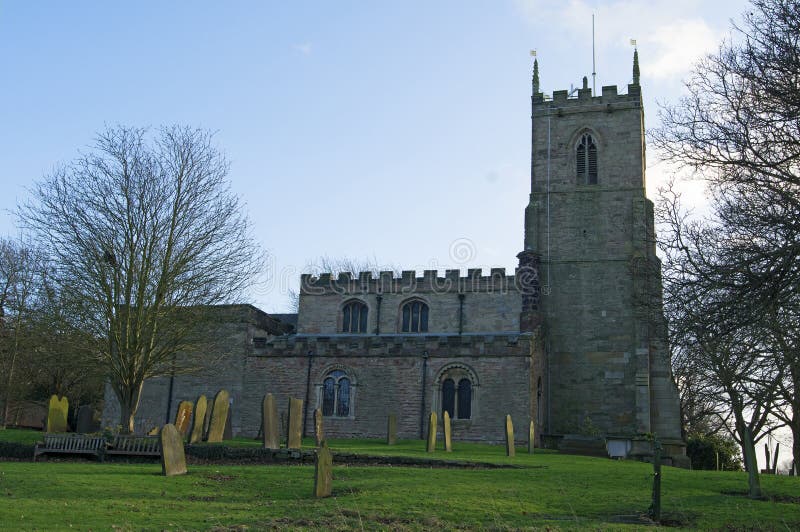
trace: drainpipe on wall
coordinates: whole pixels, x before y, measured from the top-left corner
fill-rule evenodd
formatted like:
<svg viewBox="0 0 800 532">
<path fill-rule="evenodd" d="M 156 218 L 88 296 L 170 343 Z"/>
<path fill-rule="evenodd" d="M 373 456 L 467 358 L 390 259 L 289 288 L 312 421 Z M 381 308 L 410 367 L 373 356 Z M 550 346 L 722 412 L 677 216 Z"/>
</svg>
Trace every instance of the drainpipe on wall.
<svg viewBox="0 0 800 532">
<path fill-rule="evenodd" d="M 427 349 L 422 352 L 423 363 L 422 368 L 421 391 L 421 400 L 420 423 L 420 439 L 424 439 L 425 418 L 426 410 L 426 379 L 428 355 Z"/>
<path fill-rule="evenodd" d="M 175 360 L 173 354 L 171 373 L 169 382 L 167 402 L 166 409 L 165 420 L 165 424 L 170 424 L 170 418 L 171 404 L 173 400 L 173 395 L 175 375 Z"/>
<path fill-rule="evenodd" d="M 458 332 L 460 336 L 463 332 L 463 315 L 464 307 L 465 293 L 458 293 L 459 303 L 459 323 Z"/>
<path fill-rule="evenodd" d="M 382 295 L 378 294 L 376 297 L 377 306 L 376 309 L 376 325 L 375 334 L 378 335 L 380 334 L 381 312 Z"/>
<path fill-rule="evenodd" d="M 306 390 L 304 406 L 303 415 L 303 423 L 302 436 L 306 437 L 307 417 L 308 404 L 310 399 L 310 388 L 311 374 L 313 354 L 313 350 L 309 350 L 307 356 L 308 356 L 307 375 Z"/>
</svg>

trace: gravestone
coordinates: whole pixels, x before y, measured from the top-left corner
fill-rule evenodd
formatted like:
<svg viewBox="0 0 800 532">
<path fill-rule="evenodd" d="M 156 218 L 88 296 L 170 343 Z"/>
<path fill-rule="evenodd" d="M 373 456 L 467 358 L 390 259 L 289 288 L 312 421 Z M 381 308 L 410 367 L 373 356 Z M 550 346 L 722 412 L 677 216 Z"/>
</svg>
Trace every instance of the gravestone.
<svg viewBox="0 0 800 532">
<path fill-rule="evenodd" d="M 388 416 L 387 427 L 387 445 L 395 445 L 397 436 L 397 418 L 395 414 L 391 414 Z"/>
<path fill-rule="evenodd" d="M 185 438 L 190 428 L 193 407 L 193 403 L 189 401 L 180 401 L 176 415 L 175 426 L 182 438 Z"/>
<path fill-rule="evenodd" d="M 303 400 L 301 399 L 290 398 L 288 417 L 289 416 L 287 434 L 287 449 L 300 449 L 302 445 Z"/>
<path fill-rule="evenodd" d="M 204 432 L 204 425 L 207 409 L 207 400 L 204 394 L 197 399 L 195 406 L 192 427 L 189 438 L 189 443 L 192 444 L 203 441 Z"/>
<path fill-rule="evenodd" d="M 530 454 L 534 454 L 535 430 L 534 422 L 532 419 L 530 422 L 529 429 L 528 452 Z"/>
<path fill-rule="evenodd" d="M 183 440 L 182 436 L 174 425 L 168 424 L 162 428 L 160 434 L 162 474 L 165 476 L 173 476 L 186 474 L 187 472 Z"/>
<path fill-rule="evenodd" d="M 221 442 L 223 438 L 225 426 L 228 418 L 229 402 L 229 393 L 225 390 L 220 390 L 216 395 L 214 400 L 210 424 L 209 424 L 207 441 L 211 443 L 216 442 Z"/>
<path fill-rule="evenodd" d="M 328 447 L 327 442 L 323 440 L 316 452 L 315 469 L 314 496 L 319 498 L 328 497 L 332 494 L 332 454 Z"/>
<path fill-rule="evenodd" d="M 76 415 L 76 427 L 75 432 L 83 434 L 93 432 L 93 410 L 91 406 L 87 405 L 83 405 L 78 407 Z"/>
<path fill-rule="evenodd" d="M 428 429 L 427 446 L 426 451 L 430 453 L 435 451 L 437 435 L 437 416 L 435 412 L 431 412 L 429 419 Z"/>
<path fill-rule="evenodd" d="M 512 420 L 510 415 L 507 415 L 505 421 L 505 430 L 506 440 L 507 456 L 511 457 L 515 456 L 515 447 L 514 432 Z"/>
<path fill-rule="evenodd" d="M 324 440 L 323 429 L 323 418 L 321 409 L 318 408 L 314 411 L 315 429 L 316 444 L 318 448 Z"/>
<path fill-rule="evenodd" d="M 446 452 L 452 452 L 451 429 L 451 422 L 449 413 L 446 409 L 443 415 L 443 427 L 445 444 L 445 448 Z"/>
<path fill-rule="evenodd" d="M 263 444 L 264 448 L 273 449 L 280 449 L 280 444 L 279 423 L 277 405 L 273 395 L 271 393 L 266 395 L 262 403 L 263 437 Z"/>
<path fill-rule="evenodd" d="M 64 396 L 59 400 L 56 394 L 50 397 L 48 415 L 46 425 L 46 432 L 67 432 L 67 419 L 69 406 L 67 398 Z"/>
</svg>

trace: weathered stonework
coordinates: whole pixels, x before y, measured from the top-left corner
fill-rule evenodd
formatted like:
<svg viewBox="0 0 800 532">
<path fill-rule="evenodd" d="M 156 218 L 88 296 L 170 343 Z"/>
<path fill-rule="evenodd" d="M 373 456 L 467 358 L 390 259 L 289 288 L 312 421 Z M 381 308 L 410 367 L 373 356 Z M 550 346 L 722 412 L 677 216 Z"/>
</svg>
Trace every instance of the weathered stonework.
<svg viewBox="0 0 800 532">
<path fill-rule="evenodd" d="M 221 307 L 215 338 L 221 361 L 206 373 L 147 381 L 137 419 L 137 430 L 173 418 L 178 403 L 223 388 L 230 391 L 233 434 L 256 437 L 260 430 L 263 393 L 273 394 L 284 431 L 289 397 L 302 398 L 302 434 L 309 437 L 315 426 L 314 410 L 322 412 L 326 438 L 387 437 L 387 416 L 396 414 L 396 438 L 424 439 L 428 414 L 449 412 L 453 439 L 502 443 L 507 438 L 500 422 L 506 415 L 529 424 L 529 449 L 574 434 L 634 442 L 654 433 L 671 457 L 683 454 L 677 396 L 669 362 L 653 221 L 653 205 L 645 196 L 645 141 L 641 89 L 637 81 L 620 95 L 616 86 L 605 86 L 597 97 L 586 84 L 571 98 L 566 91 L 555 91 L 550 99 L 539 92 L 538 73 L 533 82 L 531 192 L 525 212 L 524 243 L 513 275 L 502 269 L 436 272 L 360 272 L 301 276 L 299 314 L 282 316 L 285 324 L 248 305 Z M 117 406 L 109 387 L 103 423 L 116 424 Z M 592 153 L 576 151 L 586 135 L 592 136 Z M 404 326 L 404 304 L 414 325 Z"/>
</svg>

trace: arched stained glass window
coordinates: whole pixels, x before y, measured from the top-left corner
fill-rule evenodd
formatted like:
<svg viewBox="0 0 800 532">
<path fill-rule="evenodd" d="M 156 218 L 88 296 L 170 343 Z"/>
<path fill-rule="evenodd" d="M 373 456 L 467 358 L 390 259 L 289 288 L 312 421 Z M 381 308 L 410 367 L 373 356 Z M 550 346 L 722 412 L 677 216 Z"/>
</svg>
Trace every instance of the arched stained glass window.
<svg viewBox="0 0 800 532">
<path fill-rule="evenodd" d="M 586 133 L 581 136 L 576 149 L 577 179 L 579 184 L 598 184 L 597 146 L 591 134 Z"/>
<path fill-rule="evenodd" d="M 368 309 L 367 305 L 360 301 L 352 301 L 344 305 L 342 317 L 342 332 L 347 333 L 367 333 Z"/>
<path fill-rule="evenodd" d="M 351 379 L 345 371 L 337 369 L 329 372 L 324 378 L 321 391 L 322 399 L 322 415 L 328 417 L 348 417 L 351 415 L 352 393 Z"/>
<path fill-rule="evenodd" d="M 458 410 L 457 408 L 458 419 L 470 419 L 471 417 L 472 383 L 466 378 L 462 378 L 458 384 Z"/>
<path fill-rule="evenodd" d="M 442 415 L 445 411 L 448 412 L 451 419 L 455 418 L 455 401 L 456 393 L 454 379 L 447 378 L 442 383 Z"/>
<path fill-rule="evenodd" d="M 415 333 L 424 332 L 428 332 L 428 320 L 429 310 L 427 305 L 423 301 L 413 300 L 403 305 L 402 310 L 402 317 L 401 332 L 410 332 Z"/>
</svg>

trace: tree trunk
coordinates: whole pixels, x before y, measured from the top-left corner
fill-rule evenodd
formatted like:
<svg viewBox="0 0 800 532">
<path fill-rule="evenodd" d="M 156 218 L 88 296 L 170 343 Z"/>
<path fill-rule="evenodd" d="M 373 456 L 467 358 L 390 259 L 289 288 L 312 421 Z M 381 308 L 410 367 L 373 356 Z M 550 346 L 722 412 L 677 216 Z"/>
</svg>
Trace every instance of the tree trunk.
<svg viewBox="0 0 800 532">
<path fill-rule="evenodd" d="M 131 389 L 125 390 L 120 394 L 118 391 L 118 398 L 120 405 L 120 424 L 123 433 L 128 434 L 134 433 L 134 426 L 135 416 L 139 405 L 143 383 L 139 383 L 138 385 L 134 385 Z"/>
</svg>

